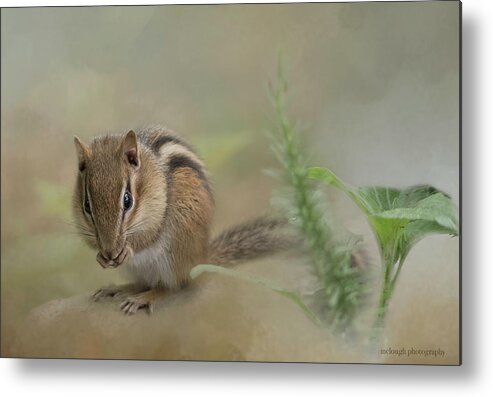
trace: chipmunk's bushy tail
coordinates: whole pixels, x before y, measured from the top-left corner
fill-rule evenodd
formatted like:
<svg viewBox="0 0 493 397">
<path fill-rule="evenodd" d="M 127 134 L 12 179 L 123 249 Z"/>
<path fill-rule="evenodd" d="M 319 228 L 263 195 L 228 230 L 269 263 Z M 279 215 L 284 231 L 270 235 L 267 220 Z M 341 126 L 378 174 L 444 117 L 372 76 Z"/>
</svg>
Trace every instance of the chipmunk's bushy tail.
<svg viewBox="0 0 493 397">
<path fill-rule="evenodd" d="M 209 255 L 209 263 L 220 265 L 224 265 L 233 264 L 275 253 L 292 247 L 301 241 L 288 230 L 288 221 L 281 219 L 258 218 L 251 221 L 240 224 L 227 230 L 211 241 Z"/>
</svg>

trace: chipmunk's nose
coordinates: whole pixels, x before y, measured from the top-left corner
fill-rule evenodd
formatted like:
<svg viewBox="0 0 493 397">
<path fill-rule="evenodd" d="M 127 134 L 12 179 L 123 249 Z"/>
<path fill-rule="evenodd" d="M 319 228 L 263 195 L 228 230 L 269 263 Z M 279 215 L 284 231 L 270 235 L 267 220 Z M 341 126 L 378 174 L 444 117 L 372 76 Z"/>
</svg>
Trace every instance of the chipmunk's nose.
<svg viewBox="0 0 493 397">
<path fill-rule="evenodd" d="M 104 268 L 113 268 L 118 266 L 122 264 L 125 260 L 129 254 L 129 250 L 124 246 L 120 249 L 107 249 L 99 251 L 96 258 L 99 264 Z"/>
<path fill-rule="evenodd" d="M 107 260 L 114 260 L 118 257 L 122 250 L 108 250 L 104 252 L 103 255 Z"/>
</svg>

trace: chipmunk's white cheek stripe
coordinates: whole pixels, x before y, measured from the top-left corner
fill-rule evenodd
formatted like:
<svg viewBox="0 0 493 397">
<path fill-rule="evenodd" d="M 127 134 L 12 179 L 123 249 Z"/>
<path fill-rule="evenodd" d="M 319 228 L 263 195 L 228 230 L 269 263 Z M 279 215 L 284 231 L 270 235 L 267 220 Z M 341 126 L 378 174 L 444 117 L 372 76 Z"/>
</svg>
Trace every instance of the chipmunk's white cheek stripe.
<svg viewBox="0 0 493 397">
<path fill-rule="evenodd" d="M 94 229 L 95 238 L 96 242 L 101 243 L 99 239 L 100 234 L 99 233 L 97 228 L 96 223 L 93 218 L 94 216 L 92 212 L 93 207 L 92 200 L 89 188 L 88 188 L 86 184 L 86 193 L 89 204 L 89 208 L 91 209 L 91 213 L 88 214 L 84 209 L 84 202 L 83 204 L 82 211 L 86 217 L 84 218 L 88 220 L 88 224 Z"/>
<path fill-rule="evenodd" d="M 123 218 L 125 215 L 124 207 L 123 203 L 123 199 L 125 192 L 127 188 L 126 186 L 126 182 L 124 182 L 123 185 L 123 187 L 120 193 L 119 201 L 120 205 L 120 210 Z"/>
<path fill-rule="evenodd" d="M 81 206 L 82 204 L 82 211 L 89 222 L 87 223 L 91 224 L 96 230 L 92 214 L 92 207 L 93 209 L 92 201 L 89 189 L 87 185 L 87 181 L 85 181 L 84 184 L 85 193 L 83 199 Z M 91 212 L 89 214 L 85 209 L 85 203 L 86 199 L 88 201 Z"/>
<path fill-rule="evenodd" d="M 122 219 L 121 228 L 122 234 L 126 234 L 130 230 L 134 235 L 136 231 L 134 227 L 139 221 L 139 216 L 138 199 L 135 193 L 135 179 L 136 178 L 132 177 L 125 182 L 120 196 L 120 200 L 122 211 Z M 126 191 L 130 193 L 132 197 L 132 204 L 129 209 L 125 211 L 123 202 Z"/>
</svg>

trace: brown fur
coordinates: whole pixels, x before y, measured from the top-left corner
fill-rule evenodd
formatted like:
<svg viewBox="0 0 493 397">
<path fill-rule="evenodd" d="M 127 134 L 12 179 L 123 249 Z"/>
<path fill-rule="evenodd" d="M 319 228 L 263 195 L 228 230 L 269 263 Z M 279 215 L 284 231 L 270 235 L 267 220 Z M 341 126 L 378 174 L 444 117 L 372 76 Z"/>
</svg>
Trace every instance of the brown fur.
<svg viewBox="0 0 493 397">
<path fill-rule="evenodd" d="M 207 261 L 210 228 L 213 212 L 213 203 L 209 193 L 194 171 L 188 168 L 178 168 L 171 176 L 170 202 L 166 220 L 166 227 L 173 231 L 171 234 L 170 253 L 179 286 L 188 283 L 190 270 L 196 265 Z"/>
<path fill-rule="evenodd" d="M 256 258 L 266 255 L 274 253 L 283 249 L 286 249 L 297 240 L 293 237 L 289 238 L 288 236 L 280 234 L 280 229 L 288 224 L 286 220 L 259 218 L 254 220 L 238 225 L 222 233 L 211 242 L 209 259 L 210 263 L 223 265 Z"/>
</svg>

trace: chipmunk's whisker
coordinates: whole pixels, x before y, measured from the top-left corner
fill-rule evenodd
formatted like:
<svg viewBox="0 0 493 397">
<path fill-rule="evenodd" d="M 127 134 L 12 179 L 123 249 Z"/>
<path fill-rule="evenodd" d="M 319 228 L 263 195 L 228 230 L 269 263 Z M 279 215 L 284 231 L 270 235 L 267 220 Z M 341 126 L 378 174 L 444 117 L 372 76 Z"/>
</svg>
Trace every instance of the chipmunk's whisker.
<svg viewBox="0 0 493 397">
<path fill-rule="evenodd" d="M 94 234 L 82 232 L 78 231 L 80 232 L 77 232 L 76 234 L 92 238 L 94 238 L 95 240 L 96 236 Z"/>
<path fill-rule="evenodd" d="M 74 221 L 62 220 L 61 222 L 67 225 L 71 226 L 75 226 L 76 228 L 90 231 L 90 229 L 85 225 L 81 223 Z"/>
<path fill-rule="evenodd" d="M 126 231 L 125 233 L 126 235 L 130 235 L 139 230 L 136 229 L 141 228 L 139 227 L 143 225 L 147 222 L 144 220 L 131 225 L 130 226 Z"/>
</svg>

